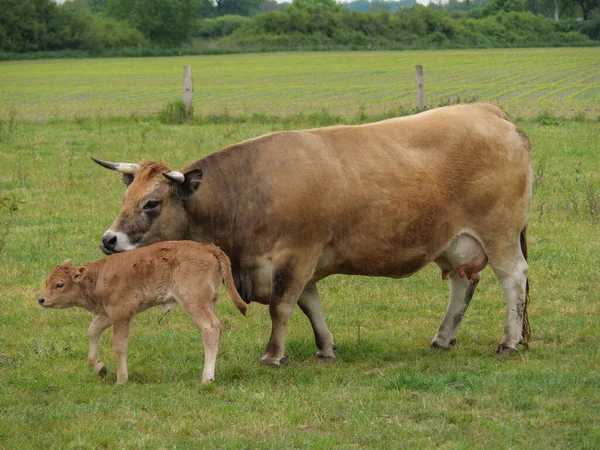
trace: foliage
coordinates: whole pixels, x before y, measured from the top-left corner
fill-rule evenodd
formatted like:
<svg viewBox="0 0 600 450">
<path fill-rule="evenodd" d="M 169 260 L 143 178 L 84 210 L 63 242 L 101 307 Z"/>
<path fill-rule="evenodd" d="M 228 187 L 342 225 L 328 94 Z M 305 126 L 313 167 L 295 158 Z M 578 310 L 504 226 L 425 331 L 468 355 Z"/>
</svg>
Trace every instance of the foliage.
<svg viewBox="0 0 600 450">
<path fill-rule="evenodd" d="M 202 19 L 196 22 L 192 35 L 206 39 L 217 39 L 231 34 L 236 30 L 250 21 L 250 19 L 246 17 L 233 15 L 224 15 L 226 16 L 217 17 L 213 19 Z"/>
<path fill-rule="evenodd" d="M 112 50 L 147 45 L 147 40 L 141 32 L 134 28 L 129 27 L 125 22 L 116 20 L 108 17 L 99 17 L 94 20 L 91 26 L 84 34 L 84 43 L 81 48 L 95 52 L 102 52 L 108 50 Z"/>
<path fill-rule="evenodd" d="M 162 109 L 157 113 L 157 117 L 160 123 L 165 124 L 181 124 L 185 123 L 188 119 L 188 115 L 186 112 L 185 103 L 181 100 L 175 100 L 170 102 Z"/>
<path fill-rule="evenodd" d="M 23 202 L 13 193 L 4 196 L 0 191 L 0 256 L 6 244 L 7 238 L 14 223 L 16 213 L 18 212 L 20 206 Z"/>
<path fill-rule="evenodd" d="M 125 23 L 98 16 L 93 16 L 90 11 L 78 3 L 68 2 L 63 5 L 59 6 L 51 0 L 0 0 L 0 51 L 13 52 L 53 51 L 66 49 L 85 50 L 95 53 L 108 49 L 131 47 L 144 44 L 145 40 L 139 31 L 128 27 Z"/>
<path fill-rule="evenodd" d="M 231 35 L 222 40 L 223 47 L 236 46 L 244 47 L 285 48 L 312 45 L 344 45 L 377 46 L 385 48 L 391 44 L 422 48 L 490 46 L 541 45 L 561 45 L 587 42 L 592 36 L 581 34 L 583 30 L 592 31 L 596 28 L 579 26 L 579 30 L 570 30 L 568 35 L 558 29 L 556 23 L 540 15 L 535 15 L 524 11 L 525 6 L 522 0 L 491 0 L 481 12 L 480 17 L 460 16 L 454 19 L 447 11 L 417 4 L 411 7 L 398 9 L 394 14 L 382 13 L 364 13 L 346 9 L 340 10 L 337 5 L 318 2 L 296 2 L 284 11 L 272 11 L 257 15 L 250 21 L 232 30 Z"/>
<path fill-rule="evenodd" d="M 582 10 L 577 0 L 520 0 L 477 0 L 468 3 L 452 0 L 444 5 L 432 4 L 426 7 L 420 4 L 407 5 L 412 1 L 392 2 L 375 0 L 364 13 L 332 0 L 295 0 L 286 8 L 266 3 L 261 8 L 259 0 L 219 0 L 214 4 L 209 0 L 70 0 L 59 6 L 51 0 L 0 0 L 0 52 L 26 52 L 80 50 L 95 54 L 112 54 L 123 49 L 122 56 L 137 54 L 163 54 L 156 48 L 176 48 L 190 54 L 190 47 L 186 45 L 192 36 L 211 43 L 208 52 L 217 52 L 320 48 L 379 49 L 420 48 L 590 45 L 600 41 L 600 20 L 592 20 L 600 11 L 600 0 L 581 0 L 590 20 L 578 21 L 552 21 L 546 17 L 560 13 L 563 18 Z M 364 9 L 359 1 L 355 8 Z M 533 15 L 532 10 L 544 13 Z"/>
<path fill-rule="evenodd" d="M 108 0 L 107 7 L 107 16 L 120 20 L 125 20 L 144 34 L 151 41 L 164 46 L 174 46 L 188 41 L 191 34 L 197 8 L 195 0 Z"/>
<path fill-rule="evenodd" d="M 258 12 L 260 10 L 260 6 L 261 0 L 215 0 L 216 4 L 216 14 L 221 16 L 226 15 L 237 15 L 248 16 Z"/>
</svg>

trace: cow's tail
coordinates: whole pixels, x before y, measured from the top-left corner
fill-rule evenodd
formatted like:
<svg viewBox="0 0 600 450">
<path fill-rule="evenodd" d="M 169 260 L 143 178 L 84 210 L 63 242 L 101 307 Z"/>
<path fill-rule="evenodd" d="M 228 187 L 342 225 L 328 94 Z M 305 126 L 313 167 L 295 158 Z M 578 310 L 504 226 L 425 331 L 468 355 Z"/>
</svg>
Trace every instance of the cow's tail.
<svg viewBox="0 0 600 450">
<path fill-rule="evenodd" d="M 523 311 L 523 326 L 522 331 L 523 345 L 529 350 L 529 343 L 531 335 L 531 330 L 529 321 L 528 317 L 528 313 L 527 309 L 530 302 L 529 285 L 529 276 L 526 281 L 526 288 L 525 303 Z M 527 261 L 528 257 L 527 245 L 526 232 L 526 227 L 524 227 L 520 234 L 520 243 L 522 252 L 525 260 Z"/>
<path fill-rule="evenodd" d="M 217 247 L 212 245 L 208 245 L 207 248 L 215 257 L 218 261 L 221 269 L 222 280 L 229 295 L 237 309 L 245 316 L 246 315 L 247 305 L 241 297 L 235 287 L 232 275 L 230 260 L 224 252 Z"/>
</svg>

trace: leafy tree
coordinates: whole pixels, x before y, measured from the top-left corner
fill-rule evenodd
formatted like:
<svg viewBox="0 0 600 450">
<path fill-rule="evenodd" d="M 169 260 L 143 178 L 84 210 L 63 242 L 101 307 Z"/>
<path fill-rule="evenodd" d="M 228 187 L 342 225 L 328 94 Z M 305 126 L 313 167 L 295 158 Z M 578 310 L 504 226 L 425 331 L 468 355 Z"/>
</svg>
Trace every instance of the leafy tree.
<svg viewBox="0 0 600 450">
<path fill-rule="evenodd" d="M 370 12 L 389 12 L 390 7 L 389 3 L 384 0 L 372 0 L 370 7 Z"/>
<path fill-rule="evenodd" d="M 108 0 L 107 7 L 108 16 L 120 20 L 125 20 L 140 31 L 153 42 L 163 45 L 177 45 L 189 40 L 197 10 L 196 0 Z"/>
<path fill-rule="evenodd" d="M 520 12 L 526 10 L 525 5 L 525 0 L 490 0 L 487 4 L 484 9 L 486 15 L 491 15 L 495 14 L 499 12 Z"/>
<path fill-rule="evenodd" d="M 216 0 L 216 7 L 219 15 L 236 15 L 247 16 L 252 15 L 260 11 L 260 5 L 262 0 Z"/>
<path fill-rule="evenodd" d="M 600 5 L 600 0 L 577 0 L 577 2 L 581 9 L 584 22 L 585 21 L 589 20 L 590 13 L 595 9 L 599 7 Z"/>
<path fill-rule="evenodd" d="M 197 15 L 201 18 L 211 18 L 216 16 L 217 12 L 215 6 L 211 0 L 198 0 L 197 7 Z"/>
</svg>

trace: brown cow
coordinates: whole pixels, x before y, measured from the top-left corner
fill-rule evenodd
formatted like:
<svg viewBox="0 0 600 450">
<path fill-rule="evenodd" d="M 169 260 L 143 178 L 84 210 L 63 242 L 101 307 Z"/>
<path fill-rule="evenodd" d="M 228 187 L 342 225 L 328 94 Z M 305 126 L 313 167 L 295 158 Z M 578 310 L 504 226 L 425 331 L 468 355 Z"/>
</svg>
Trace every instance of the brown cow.
<svg viewBox="0 0 600 450">
<path fill-rule="evenodd" d="M 104 330 L 113 325 L 113 345 L 117 360 L 117 383 L 126 383 L 128 376 L 126 357 L 130 323 L 135 315 L 151 307 L 162 305 L 166 313 L 181 303 L 188 312 L 203 336 L 205 362 L 201 381 L 205 384 L 214 380 L 215 365 L 222 325 L 215 314 L 215 306 L 222 280 L 237 309 L 245 315 L 246 305 L 235 289 L 228 257 L 218 247 L 186 241 L 159 243 L 130 252 L 115 254 L 78 267 L 73 267 L 71 259 L 67 259 L 53 271 L 47 280 L 45 291 L 38 301 L 41 306 L 47 308 L 63 308 L 79 306 L 95 315 L 88 329 L 89 345 L 88 363 L 101 376 L 106 375 L 106 368 L 98 358 L 99 339 Z"/>
<path fill-rule="evenodd" d="M 324 320 L 316 282 L 332 274 L 407 277 L 434 261 L 450 279 L 451 293 L 447 312 L 430 346 L 448 348 L 455 342 L 456 333 L 485 265 L 489 264 L 501 281 L 507 304 L 505 332 L 497 351 L 514 354 L 519 343 L 527 344 L 529 333 L 526 308 L 528 287 L 525 234 L 532 188 L 531 145 L 526 135 L 514 125 L 500 109 L 487 103 L 439 108 L 412 116 L 355 126 L 337 126 L 301 131 L 276 132 L 229 146 L 176 172 L 157 162 L 133 164 L 97 162 L 106 167 L 123 172 L 127 187 L 122 211 L 104 235 L 102 249 L 108 253 L 125 251 L 162 240 L 189 239 L 217 244 L 230 257 L 237 288 L 245 300 L 269 304 L 273 332 L 261 362 L 278 367 L 284 360 L 285 326 L 297 303 L 312 323 L 320 358 L 334 358 L 334 343 Z"/>
</svg>

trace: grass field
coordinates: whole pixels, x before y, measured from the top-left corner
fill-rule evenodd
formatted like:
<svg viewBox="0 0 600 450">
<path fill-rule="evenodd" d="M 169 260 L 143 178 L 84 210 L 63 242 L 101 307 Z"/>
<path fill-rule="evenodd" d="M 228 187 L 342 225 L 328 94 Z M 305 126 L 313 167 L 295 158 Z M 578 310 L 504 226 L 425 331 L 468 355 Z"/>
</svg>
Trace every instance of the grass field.
<svg viewBox="0 0 600 450">
<path fill-rule="evenodd" d="M 528 229 L 532 299 L 530 314 L 533 336 L 530 349 L 508 359 L 494 354 L 503 331 L 505 308 L 500 285 L 490 269 L 486 270 L 459 332 L 457 346 L 450 351 L 431 351 L 428 346 L 445 311 L 449 288 L 433 265 L 407 280 L 335 276 L 319 283 L 326 317 L 338 345 L 336 364 L 320 364 L 313 356 L 316 350 L 309 322 L 297 311 L 288 327 L 287 352 L 291 363 L 276 371 L 258 364 L 271 331 L 267 307 L 251 303 L 247 318 L 242 318 L 224 293 L 217 309 L 224 326 L 214 385 L 200 385 L 203 358 L 200 334 L 181 308 L 163 319 L 160 310 L 150 310 L 133 321 L 129 350 L 130 383 L 117 387 L 110 332 L 104 336 L 100 352 L 110 372 L 104 382 L 87 367 L 87 327 L 91 316 L 82 310 L 44 311 L 36 303 L 49 270 L 68 256 L 77 264 L 100 258 L 99 239 L 120 209 L 124 187 L 117 174 L 97 167 L 89 156 L 121 161 L 164 160 L 175 169 L 231 143 L 291 126 L 283 121 L 264 124 L 223 123 L 198 126 L 166 126 L 149 117 L 106 121 L 90 112 L 90 119 L 31 123 L 5 113 L 0 122 L 0 196 L 20 201 L 12 218 L 2 209 L 0 223 L 0 448 L 431 448 L 600 448 L 600 189 L 600 124 L 595 120 L 517 120 L 534 145 L 534 196 Z M 45 113 L 49 118 L 51 97 L 26 93 Z M 307 95 L 297 101 L 310 111 L 319 111 L 321 99 Z M 317 67 L 303 72 L 332 70 L 326 61 L 330 54 L 316 54 Z M 114 97 L 127 114 L 144 103 Z M 126 68 L 160 60 L 119 60 Z M 473 55 L 471 68 L 490 52 L 454 52 Z M 577 97 L 572 112 L 586 111 L 588 103 Z M 332 112 L 339 106 L 330 95 L 322 106 Z M 80 61 L 34 63 L 43 64 L 80 67 Z M 241 56 L 240 65 L 260 66 L 249 56 Z M 422 52 L 423 57 L 450 56 L 451 52 Z M 559 77 L 566 67 L 556 66 L 547 79 Z M 291 55 L 254 55 L 258 58 L 295 57 Z M 366 109 L 376 108 L 376 100 L 363 101 Z M 86 64 L 113 64 L 117 61 L 94 60 Z M 473 72 L 472 79 L 486 79 L 484 72 Z M 161 60 L 179 69 L 182 61 Z M 105 92 L 117 87 L 105 79 Z M 54 119 L 70 114 L 58 109 Z M 283 107 L 287 102 L 275 96 L 273 100 Z M 248 100 L 246 114 L 255 104 Z M 84 86 L 86 76 L 75 80 Z"/>
<path fill-rule="evenodd" d="M 560 48 L 556 49 L 522 49 L 378 52 L 291 53 L 153 58 L 26 61 L 0 63 L 0 115 L 14 109 L 19 117 L 37 120 L 59 117 L 142 114 L 155 112 L 168 102 L 181 97 L 183 64 L 191 65 L 195 82 L 195 108 L 202 114 L 239 114 L 258 113 L 282 116 L 325 109 L 333 114 L 348 117 L 362 113 L 375 114 L 390 110 L 413 109 L 416 104 L 415 64 L 424 64 L 426 103 L 433 106 L 462 99 L 475 99 L 499 104 L 514 117 L 532 117 L 545 110 L 555 115 L 571 116 L 577 113 L 595 119 L 600 113 L 600 50 L 596 48 Z"/>
</svg>

